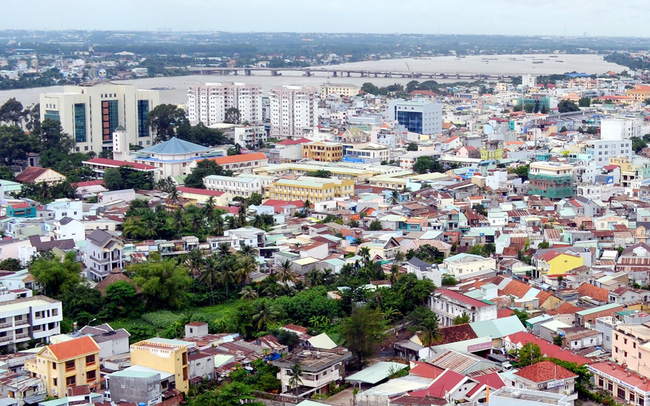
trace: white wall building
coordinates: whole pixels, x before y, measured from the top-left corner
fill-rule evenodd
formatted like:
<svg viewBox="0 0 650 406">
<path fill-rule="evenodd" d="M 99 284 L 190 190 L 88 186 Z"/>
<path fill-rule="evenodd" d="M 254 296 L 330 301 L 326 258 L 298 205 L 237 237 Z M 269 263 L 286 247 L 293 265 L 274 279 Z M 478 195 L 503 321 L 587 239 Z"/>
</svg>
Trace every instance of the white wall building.
<svg viewBox="0 0 650 406">
<path fill-rule="evenodd" d="M 477 255 L 462 253 L 443 259 L 443 266 L 458 280 L 462 280 L 487 274 L 496 271 L 497 266 L 495 258 L 487 258 Z"/>
<path fill-rule="evenodd" d="M 643 137 L 642 128 L 643 120 L 639 118 L 609 118 L 601 120 L 601 140 L 628 140 L 632 137 Z"/>
<path fill-rule="evenodd" d="M 113 133 L 120 124 L 125 127 L 129 143 L 145 147 L 152 144 L 152 132 L 147 124 L 147 114 L 159 104 L 159 92 L 152 90 L 137 90 L 134 85 L 108 83 L 104 82 L 91 85 L 73 86 L 65 86 L 62 93 L 41 93 L 40 98 L 40 117 L 41 121 L 47 118 L 54 119 L 60 122 L 64 132 L 70 134 L 75 141 L 75 152 L 87 152 L 92 151 L 96 153 L 112 149 L 113 145 Z"/>
<path fill-rule="evenodd" d="M 604 166 L 609 165 L 609 159 L 615 157 L 619 157 L 623 156 L 631 160 L 633 155 L 632 142 L 627 138 L 625 139 L 608 139 L 589 141 L 589 146 L 586 150 L 587 154 L 591 154 L 594 163 Z"/>
<path fill-rule="evenodd" d="M 261 180 L 256 177 L 249 177 L 245 176 L 231 177 L 215 175 L 211 175 L 204 178 L 203 182 L 206 188 L 205 189 L 230 193 L 235 196 L 248 198 L 254 193 L 262 194 L 262 187 Z"/>
<path fill-rule="evenodd" d="M 294 86 L 271 87 L 270 94 L 270 136 L 284 138 L 301 136 L 305 130 L 309 130 L 318 124 L 318 90 L 312 87 Z"/>
<path fill-rule="evenodd" d="M 446 289 L 437 289 L 429 300 L 429 305 L 432 311 L 438 315 L 441 326 L 450 326 L 454 325 L 454 318 L 466 314 L 470 317 L 470 322 L 493 320 L 497 319 L 497 307 L 495 303 L 489 304 L 457 292 Z"/>
<path fill-rule="evenodd" d="M 262 122 L 262 87 L 258 85 L 248 85 L 243 83 L 222 82 L 218 83 L 193 84 L 189 87 L 187 109 L 190 124 L 195 125 L 201 122 L 207 126 L 224 122 L 226 111 L 230 108 L 237 108 L 240 113 L 240 121 L 255 124 Z"/>
<path fill-rule="evenodd" d="M 413 100 L 407 101 L 400 99 L 390 100 L 388 104 L 387 116 L 388 120 L 395 121 L 404 126 L 408 131 L 419 134 L 426 134 L 430 135 L 437 134 L 442 132 L 442 104 L 437 102 L 432 102 L 428 100 Z"/>
<path fill-rule="evenodd" d="M 63 318 L 61 302 L 44 296 L 32 296 L 34 297 L 22 298 L 0 303 L 0 348 L 8 346 L 14 348 L 17 344 L 26 342 L 33 339 L 38 340 L 45 339 L 51 336 L 60 334 L 60 324 Z"/>
</svg>

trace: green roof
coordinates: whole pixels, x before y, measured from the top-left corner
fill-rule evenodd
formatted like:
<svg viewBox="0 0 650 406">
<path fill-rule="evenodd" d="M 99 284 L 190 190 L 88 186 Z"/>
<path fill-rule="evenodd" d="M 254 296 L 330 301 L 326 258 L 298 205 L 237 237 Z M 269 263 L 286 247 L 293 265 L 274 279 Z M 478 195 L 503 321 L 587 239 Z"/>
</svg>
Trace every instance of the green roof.
<svg viewBox="0 0 650 406">
<path fill-rule="evenodd" d="M 515 333 L 524 331 L 526 330 L 517 316 L 513 315 L 508 317 L 493 320 L 489 320 L 470 323 L 470 326 L 474 331 L 478 337 L 484 337 L 501 338 Z"/>
<path fill-rule="evenodd" d="M 139 153 L 147 153 L 164 154 L 173 155 L 180 154 L 201 153 L 208 152 L 210 148 L 173 137 L 169 140 L 137 151 Z"/>
<path fill-rule="evenodd" d="M 616 303 L 612 303 L 600 306 L 589 309 L 583 310 L 576 313 L 577 314 L 581 316 L 583 316 L 599 312 L 613 309 L 619 307 L 621 307 L 621 305 Z"/>
<path fill-rule="evenodd" d="M 372 384 L 376 384 L 381 381 L 386 379 L 394 373 L 408 367 L 408 365 L 394 362 L 379 362 L 354 374 L 346 378 L 346 381 L 354 381 Z"/>
</svg>

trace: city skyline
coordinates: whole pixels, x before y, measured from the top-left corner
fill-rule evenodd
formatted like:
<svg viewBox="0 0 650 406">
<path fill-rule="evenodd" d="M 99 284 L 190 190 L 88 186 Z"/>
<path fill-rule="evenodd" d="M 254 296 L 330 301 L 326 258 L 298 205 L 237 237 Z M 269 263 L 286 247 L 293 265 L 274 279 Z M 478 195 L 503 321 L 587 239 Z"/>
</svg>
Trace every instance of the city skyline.
<svg viewBox="0 0 650 406">
<path fill-rule="evenodd" d="M 526 3 L 498 0 L 479 4 L 472 0 L 461 0 L 453 2 L 433 2 L 421 0 L 407 0 L 397 4 L 383 0 L 361 0 L 354 2 L 335 1 L 318 3 L 278 0 L 269 8 L 268 3 L 260 0 L 209 2 L 194 0 L 187 1 L 171 0 L 129 2 L 125 0 L 117 0 L 108 5 L 71 0 L 64 9 L 54 3 L 43 0 L 35 0 L 28 3 L 10 3 L 5 5 L 0 21 L 4 29 L 89 30 L 129 30 L 146 31 L 162 29 L 177 31 L 281 32 L 366 33 L 463 34 L 487 35 L 612 36 L 649 37 L 650 32 L 644 23 L 650 15 L 642 1 L 633 0 L 611 7 L 611 3 L 603 1 L 578 1 L 570 4 L 553 0 L 531 6 Z M 78 10 L 74 14 L 67 10 Z"/>
</svg>

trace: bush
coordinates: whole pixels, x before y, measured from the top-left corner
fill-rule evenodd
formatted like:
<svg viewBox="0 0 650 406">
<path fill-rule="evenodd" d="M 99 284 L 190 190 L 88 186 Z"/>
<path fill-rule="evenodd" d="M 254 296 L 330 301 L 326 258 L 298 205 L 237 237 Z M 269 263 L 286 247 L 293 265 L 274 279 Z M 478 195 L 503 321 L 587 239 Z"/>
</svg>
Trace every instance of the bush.
<svg viewBox="0 0 650 406">
<path fill-rule="evenodd" d="M 180 320 L 181 316 L 173 313 L 170 311 L 157 311 L 143 314 L 142 319 L 149 323 L 158 329 L 165 329 Z"/>
</svg>

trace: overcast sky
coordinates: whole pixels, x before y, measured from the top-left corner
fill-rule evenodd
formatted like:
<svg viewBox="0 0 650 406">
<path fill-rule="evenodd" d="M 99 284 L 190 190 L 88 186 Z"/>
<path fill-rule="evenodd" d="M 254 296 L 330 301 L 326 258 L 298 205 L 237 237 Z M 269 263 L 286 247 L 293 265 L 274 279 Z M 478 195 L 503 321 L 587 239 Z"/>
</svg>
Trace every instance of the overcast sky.
<svg viewBox="0 0 650 406">
<path fill-rule="evenodd" d="M 181 31 L 190 30 L 247 31 L 405 33 L 549 35 L 581 35 L 585 32 L 591 36 L 650 36 L 650 9 L 646 0 L 590 0 L 365 0 L 131 0 L 62 0 L 31 0 L 13 1 L 5 0 L 0 7 L 0 29 L 86 29 L 109 30 L 153 30 L 164 28 Z"/>
</svg>

